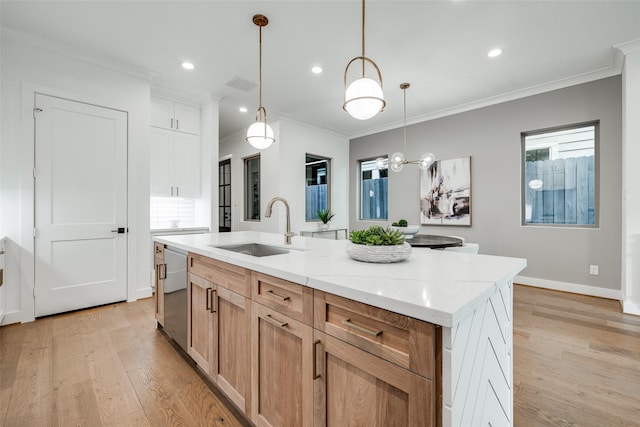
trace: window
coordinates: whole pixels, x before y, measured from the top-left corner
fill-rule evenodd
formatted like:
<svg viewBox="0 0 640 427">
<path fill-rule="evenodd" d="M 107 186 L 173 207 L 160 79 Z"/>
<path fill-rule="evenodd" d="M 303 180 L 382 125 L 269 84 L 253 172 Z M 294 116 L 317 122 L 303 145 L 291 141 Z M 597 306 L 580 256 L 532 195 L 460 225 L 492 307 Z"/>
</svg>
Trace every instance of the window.
<svg viewBox="0 0 640 427">
<path fill-rule="evenodd" d="M 360 186 L 361 194 L 360 219 L 367 220 L 388 220 L 388 170 L 386 165 L 382 168 L 378 168 L 375 159 L 360 161 Z M 381 158 L 387 158 L 387 155 Z"/>
<path fill-rule="evenodd" d="M 528 224 L 597 226 L 596 210 L 597 158 L 598 122 L 569 126 L 557 129 L 522 133 L 523 153 L 523 224 Z"/>
<path fill-rule="evenodd" d="M 330 209 L 329 181 L 330 173 L 330 159 L 307 154 L 306 156 L 305 169 L 305 217 L 306 221 L 315 221 L 319 220 L 317 212 L 322 209 Z"/>
<path fill-rule="evenodd" d="M 245 196 L 245 220 L 250 221 L 260 221 L 260 155 L 256 156 L 244 159 L 245 180 L 245 186 L 244 190 Z"/>
</svg>

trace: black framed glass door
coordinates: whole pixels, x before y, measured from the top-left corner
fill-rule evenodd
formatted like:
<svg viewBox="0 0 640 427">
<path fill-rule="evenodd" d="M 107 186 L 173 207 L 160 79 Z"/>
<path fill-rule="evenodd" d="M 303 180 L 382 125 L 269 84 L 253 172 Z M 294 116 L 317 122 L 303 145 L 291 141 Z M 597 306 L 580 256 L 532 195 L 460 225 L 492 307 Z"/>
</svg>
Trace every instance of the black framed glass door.
<svg viewBox="0 0 640 427">
<path fill-rule="evenodd" d="M 231 232 L 231 159 L 227 159 L 219 162 L 219 232 Z"/>
</svg>

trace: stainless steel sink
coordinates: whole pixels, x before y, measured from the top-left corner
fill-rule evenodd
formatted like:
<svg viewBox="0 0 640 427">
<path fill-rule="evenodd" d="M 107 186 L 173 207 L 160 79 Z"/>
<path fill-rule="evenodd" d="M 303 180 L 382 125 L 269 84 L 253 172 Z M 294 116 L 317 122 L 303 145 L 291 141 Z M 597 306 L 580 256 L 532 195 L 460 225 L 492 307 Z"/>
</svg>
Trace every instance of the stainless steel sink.
<svg viewBox="0 0 640 427">
<path fill-rule="evenodd" d="M 287 249 L 280 247 L 268 245 L 257 243 L 247 243 L 243 244 L 239 244 L 223 246 L 212 246 L 220 249 L 227 250 L 252 256 L 256 257 L 260 257 L 276 255 L 290 253 L 289 249 Z"/>
</svg>

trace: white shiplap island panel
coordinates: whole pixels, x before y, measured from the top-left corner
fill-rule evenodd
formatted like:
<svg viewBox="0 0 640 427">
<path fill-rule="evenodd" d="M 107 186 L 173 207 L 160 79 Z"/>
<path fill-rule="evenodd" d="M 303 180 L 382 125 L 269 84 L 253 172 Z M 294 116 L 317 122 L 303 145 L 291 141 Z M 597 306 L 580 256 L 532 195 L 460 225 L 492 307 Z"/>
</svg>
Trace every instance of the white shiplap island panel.
<svg viewBox="0 0 640 427">
<path fill-rule="evenodd" d="M 524 259 L 471 254 L 415 248 L 410 258 L 403 262 L 391 264 L 373 264 L 353 261 L 345 253 L 346 240 L 328 240 L 295 236 L 290 246 L 284 246 L 284 235 L 258 232 L 233 232 L 155 237 L 158 242 L 287 280 L 340 296 L 429 322 L 443 327 L 442 340 L 443 426 L 475 425 L 513 425 L 512 332 L 512 279 L 527 265 Z M 221 249 L 216 247 L 241 243 L 258 243 L 290 248 L 290 253 L 264 257 L 255 257 Z"/>
</svg>

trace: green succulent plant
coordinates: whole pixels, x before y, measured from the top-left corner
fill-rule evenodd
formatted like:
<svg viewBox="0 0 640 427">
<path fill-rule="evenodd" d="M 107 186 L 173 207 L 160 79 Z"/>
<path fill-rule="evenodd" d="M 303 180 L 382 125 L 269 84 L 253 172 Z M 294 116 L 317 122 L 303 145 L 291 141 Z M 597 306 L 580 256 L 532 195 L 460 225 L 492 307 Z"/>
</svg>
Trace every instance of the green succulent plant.
<svg viewBox="0 0 640 427">
<path fill-rule="evenodd" d="M 407 220 L 403 219 L 398 220 L 400 221 L 394 222 L 393 221 L 392 226 L 403 227 L 407 227 L 408 225 L 408 224 Z"/>
<path fill-rule="evenodd" d="M 405 237 L 399 232 L 388 228 L 386 229 L 380 226 L 372 226 L 364 230 L 354 230 L 349 233 L 349 239 L 352 243 L 357 244 L 373 246 L 384 246 L 399 245 L 405 242 Z"/>
<path fill-rule="evenodd" d="M 335 215 L 336 214 L 329 211 L 331 210 L 327 209 L 319 209 L 317 212 L 318 218 L 325 224 L 327 224 Z"/>
</svg>

